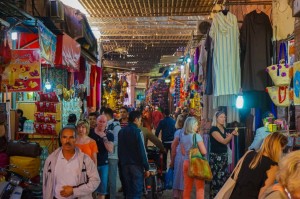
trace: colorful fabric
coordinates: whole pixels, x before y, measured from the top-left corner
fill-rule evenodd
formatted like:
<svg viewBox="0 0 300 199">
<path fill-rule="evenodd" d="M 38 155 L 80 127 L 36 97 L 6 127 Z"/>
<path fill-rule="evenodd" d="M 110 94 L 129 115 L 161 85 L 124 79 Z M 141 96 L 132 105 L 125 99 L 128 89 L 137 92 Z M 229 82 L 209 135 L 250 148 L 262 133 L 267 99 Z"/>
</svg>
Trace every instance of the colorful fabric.
<svg viewBox="0 0 300 199">
<path fill-rule="evenodd" d="M 209 162 L 213 176 L 213 179 L 210 184 L 210 198 L 213 199 L 225 183 L 228 177 L 229 177 L 228 168 L 228 157 L 227 153 L 219 153 L 221 154 L 214 153 L 210 153 L 210 157 Z"/>
</svg>

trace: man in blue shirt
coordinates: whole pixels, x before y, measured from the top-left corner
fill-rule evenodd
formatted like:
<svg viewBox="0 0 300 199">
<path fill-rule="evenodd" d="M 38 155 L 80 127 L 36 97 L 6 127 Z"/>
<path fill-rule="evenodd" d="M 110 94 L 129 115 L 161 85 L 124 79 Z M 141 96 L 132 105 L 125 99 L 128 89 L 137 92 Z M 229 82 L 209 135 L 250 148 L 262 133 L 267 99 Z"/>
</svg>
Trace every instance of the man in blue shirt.
<svg viewBox="0 0 300 199">
<path fill-rule="evenodd" d="M 171 155 L 171 145 L 174 138 L 175 130 L 176 132 L 175 125 L 175 121 L 174 119 L 170 117 L 170 113 L 169 109 L 165 109 L 164 111 L 165 117 L 164 119 L 160 121 L 157 128 L 156 129 L 155 135 L 158 137 L 161 131 L 162 135 L 161 136 L 162 142 L 166 151 L 167 152 L 163 154 L 163 167 L 165 171 L 167 168 L 167 155 L 169 150 L 170 152 L 170 157 Z"/>
<path fill-rule="evenodd" d="M 263 127 L 258 128 L 256 131 L 256 133 L 254 139 L 252 143 L 249 147 L 248 149 L 250 150 L 254 150 L 253 149 L 257 151 L 261 146 L 264 140 L 269 134 L 271 132 L 267 131 L 267 127 L 265 127 L 265 119 L 268 118 L 274 118 L 274 116 L 271 112 L 267 111 L 262 115 L 263 123 Z"/>
</svg>

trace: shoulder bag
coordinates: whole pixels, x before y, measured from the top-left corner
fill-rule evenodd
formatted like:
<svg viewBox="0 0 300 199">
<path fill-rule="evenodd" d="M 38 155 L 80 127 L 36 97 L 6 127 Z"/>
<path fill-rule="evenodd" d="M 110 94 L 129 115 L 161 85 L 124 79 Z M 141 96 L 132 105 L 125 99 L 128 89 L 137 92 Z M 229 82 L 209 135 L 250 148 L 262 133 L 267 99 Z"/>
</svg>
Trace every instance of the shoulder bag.
<svg viewBox="0 0 300 199">
<path fill-rule="evenodd" d="M 288 62 L 288 58 L 287 54 L 286 45 L 283 41 L 280 45 L 279 53 L 278 58 L 278 64 L 272 65 L 267 67 L 266 71 L 267 71 L 275 85 L 276 86 L 286 86 L 290 85 L 291 78 L 293 73 L 292 68 L 293 67 L 289 67 Z M 284 64 L 281 64 L 280 61 L 282 54 L 284 55 Z"/>
<path fill-rule="evenodd" d="M 208 162 L 205 157 L 203 157 L 198 146 L 196 139 L 196 134 L 194 134 L 193 137 L 193 145 L 189 152 L 189 161 L 188 176 L 201 180 L 211 181 L 213 177 L 212 174 L 210 166 Z"/>
<path fill-rule="evenodd" d="M 241 159 L 240 159 L 232 173 L 225 183 L 221 189 L 215 197 L 214 199 L 229 199 L 231 195 L 236 184 L 237 179 L 244 159 L 249 152 L 251 152 L 251 150 L 250 150 L 248 151 L 247 151 Z"/>
</svg>

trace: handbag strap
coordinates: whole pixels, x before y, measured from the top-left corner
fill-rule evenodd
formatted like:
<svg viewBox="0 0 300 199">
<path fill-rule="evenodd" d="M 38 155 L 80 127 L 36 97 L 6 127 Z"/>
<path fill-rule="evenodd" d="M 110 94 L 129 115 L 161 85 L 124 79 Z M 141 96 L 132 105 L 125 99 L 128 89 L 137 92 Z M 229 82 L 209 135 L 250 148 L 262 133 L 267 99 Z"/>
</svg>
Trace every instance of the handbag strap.
<svg viewBox="0 0 300 199">
<path fill-rule="evenodd" d="M 287 62 L 288 58 L 287 57 L 286 46 L 284 42 L 283 41 L 280 45 L 279 53 L 278 58 L 277 74 L 277 76 L 280 76 L 280 66 L 279 68 L 280 64 L 280 60 L 282 55 L 282 50 L 284 54 L 285 67 L 286 65 L 287 67 Z"/>
<path fill-rule="evenodd" d="M 286 99 L 287 91 L 287 86 L 280 86 L 278 89 L 278 97 L 279 103 L 283 103 Z M 281 94 L 282 89 L 284 91 L 284 95 L 283 100 Z"/>
<path fill-rule="evenodd" d="M 280 45 L 279 53 L 278 58 L 278 65 L 280 65 L 280 61 L 282 54 L 283 52 L 284 54 L 283 53 L 285 64 L 286 65 L 287 65 L 288 57 L 287 56 L 287 52 L 286 45 L 283 41 Z"/>
<path fill-rule="evenodd" d="M 198 148 L 198 149 L 200 153 L 201 157 L 203 157 L 201 153 L 201 151 L 197 143 L 196 138 L 196 133 L 194 133 L 193 138 L 193 148 Z"/>
<path fill-rule="evenodd" d="M 231 175 L 231 176 L 234 175 L 234 180 L 237 180 L 237 178 L 241 168 L 243 162 L 248 153 L 252 151 L 250 150 L 248 150 L 244 155 L 238 162 Z"/>
</svg>

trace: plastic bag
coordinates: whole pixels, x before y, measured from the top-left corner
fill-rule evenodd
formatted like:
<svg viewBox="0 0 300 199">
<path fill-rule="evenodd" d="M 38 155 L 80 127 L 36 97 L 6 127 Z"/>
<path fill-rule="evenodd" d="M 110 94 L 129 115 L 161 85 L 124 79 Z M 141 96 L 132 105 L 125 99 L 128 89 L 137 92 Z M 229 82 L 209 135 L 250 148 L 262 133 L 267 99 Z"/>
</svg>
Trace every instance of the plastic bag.
<svg viewBox="0 0 300 199">
<path fill-rule="evenodd" d="M 165 188 L 168 189 L 172 189 L 173 185 L 173 178 L 174 172 L 173 168 L 169 168 L 167 174 L 166 172 L 165 181 Z"/>
</svg>

